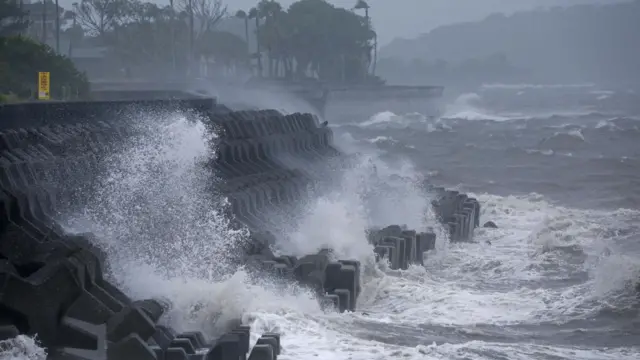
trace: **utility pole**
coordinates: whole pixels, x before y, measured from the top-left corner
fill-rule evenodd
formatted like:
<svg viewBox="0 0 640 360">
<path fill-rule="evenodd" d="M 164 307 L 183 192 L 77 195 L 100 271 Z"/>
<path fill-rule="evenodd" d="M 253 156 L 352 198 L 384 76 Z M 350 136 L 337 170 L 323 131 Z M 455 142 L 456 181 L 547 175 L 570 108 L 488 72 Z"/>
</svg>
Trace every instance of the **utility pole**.
<svg viewBox="0 0 640 360">
<path fill-rule="evenodd" d="M 263 69 L 262 58 L 261 49 L 260 32 L 259 28 L 260 24 L 260 13 L 258 9 L 256 7 L 256 16 L 255 20 L 256 24 L 256 37 L 257 41 L 256 42 L 257 54 L 258 58 L 257 61 L 259 77 L 263 77 Z"/>
<path fill-rule="evenodd" d="M 194 17 L 193 4 L 193 0 L 189 0 L 189 53 L 188 60 L 189 58 L 188 71 L 191 76 L 193 66 L 194 52 Z"/>
<path fill-rule="evenodd" d="M 56 17 L 55 21 L 56 31 L 56 53 L 60 54 L 60 23 L 59 4 L 59 0 L 55 0 L 55 10 Z"/>
<path fill-rule="evenodd" d="M 170 35 L 172 59 L 172 64 L 173 72 L 172 77 L 175 76 L 176 68 L 176 64 L 175 41 L 175 15 L 174 0 L 170 0 L 171 13 L 170 20 Z"/>
<path fill-rule="evenodd" d="M 76 10 L 78 6 L 78 5 L 79 4 L 76 2 L 72 3 L 72 5 L 74 10 L 72 13 L 72 29 L 74 29 L 74 33 L 71 33 L 70 39 L 70 43 L 68 51 L 68 56 L 70 57 L 72 56 L 75 40 L 75 36 L 74 34 L 76 29 L 77 21 L 77 17 Z"/>
<path fill-rule="evenodd" d="M 46 26 L 47 18 L 47 7 L 46 0 L 43 0 L 42 3 L 42 43 L 46 45 L 47 35 L 47 30 Z"/>
</svg>

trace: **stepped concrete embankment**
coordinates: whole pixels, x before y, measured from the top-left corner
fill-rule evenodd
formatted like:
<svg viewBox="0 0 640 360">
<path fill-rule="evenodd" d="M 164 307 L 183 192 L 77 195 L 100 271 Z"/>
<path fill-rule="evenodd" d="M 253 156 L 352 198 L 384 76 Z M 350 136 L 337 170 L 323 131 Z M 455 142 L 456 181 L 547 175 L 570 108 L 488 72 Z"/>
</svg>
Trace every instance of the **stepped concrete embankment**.
<svg viewBox="0 0 640 360">
<path fill-rule="evenodd" d="M 136 101 L 14 104 L 0 107 L 0 194 L 1 198 L 0 235 L 0 341 L 24 334 L 36 337 L 54 359 L 94 359 L 235 360 L 239 359 L 274 360 L 280 352 L 280 335 L 265 333 L 252 348 L 249 343 L 249 326 L 236 326 L 217 339 L 209 339 L 199 332 L 178 333 L 162 323 L 163 315 L 172 307 L 168 301 L 155 299 L 134 300 L 106 278 L 106 254 L 96 246 L 93 234 L 69 234 L 56 220 L 61 211 L 58 181 L 68 178 L 78 164 L 90 165 L 100 161 L 100 153 L 126 135 L 126 124 L 132 111 L 190 110 L 185 114 L 205 123 L 217 134 L 216 152 L 210 163 L 216 170 L 218 190 L 229 199 L 230 213 L 237 226 L 247 226 L 251 234 L 242 259 L 262 271 L 315 289 L 323 306 L 341 311 L 355 311 L 361 288 L 361 264 L 353 259 L 336 259 L 331 248 L 301 257 L 273 255 L 270 245 L 278 240 L 267 230 L 272 226 L 269 212 L 294 209 L 301 200 L 321 190 L 323 165 L 339 162 L 343 154 L 334 147 L 331 130 L 312 115 L 299 113 L 286 115 L 270 110 L 232 112 L 218 106 L 212 98 L 169 101 Z M 424 253 L 435 248 L 436 236 L 433 231 L 419 232 L 396 225 L 367 232 L 376 256 L 388 260 L 392 269 L 406 269 L 411 264 L 422 264 Z M 455 191 L 434 188 L 433 208 L 449 233 L 451 241 L 468 241 L 479 223 L 479 203 L 475 200 Z"/>
</svg>

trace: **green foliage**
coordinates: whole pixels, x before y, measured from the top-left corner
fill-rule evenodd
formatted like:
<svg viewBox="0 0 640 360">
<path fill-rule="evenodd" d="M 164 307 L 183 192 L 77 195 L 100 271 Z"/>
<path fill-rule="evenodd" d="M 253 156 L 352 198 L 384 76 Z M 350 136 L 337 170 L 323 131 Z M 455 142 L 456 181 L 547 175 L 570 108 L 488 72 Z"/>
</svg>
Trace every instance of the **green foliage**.
<svg viewBox="0 0 640 360">
<path fill-rule="evenodd" d="M 257 7 L 260 17 L 264 19 L 259 29 L 259 41 L 266 47 L 270 65 L 268 74 L 274 77 L 280 68 L 284 68 L 285 77 L 303 77 L 311 71 L 320 79 L 329 82 L 362 81 L 368 77 L 368 69 L 371 62 L 372 42 L 375 35 L 370 25 L 364 17 L 345 9 L 336 7 L 323 0 L 300 0 L 284 11 L 278 2 L 267 0 L 262 0 Z"/>
<path fill-rule="evenodd" d="M 92 43 L 109 47 L 110 51 L 109 55 L 123 67 L 135 67 L 137 75 L 150 75 L 157 74 L 157 69 L 168 69 L 173 67 L 185 69 L 190 51 L 190 9 L 188 0 L 177 0 L 175 7 L 158 5 L 154 3 L 135 0 L 83 0 L 74 6 L 78 21 L 91 37 L 83 40 L 96 40 Z M 246 64 L 247 54 L 245 40 L 229 33 L 216 31 L 215 26 L 221 18 L 226 15 L 226 8 L 220 0 L 193 0 L 193 12 L 194 22 L 193 35 L 194 39 L 193 56 L 197 61 L 201 56 L 214 59 L 224 64 Z M 100 20 L 104 18 L 108 20 L 106 24 Z"/>
<path fill-rule="evenodd" d="M 175 7 L 158 5 L 138 0 L 83 0 L 73 8 L 78 22 L 98 45 L 110 47 L 110 55 L 115 61 L 114 68 L 135 68 L 136 76 L 153 76 L 160 69 L 172 69 L 177 72 L 188 67 L 190 55 L 196 61 L 203 57 L 234 71 L 250 64 L 249 59 L 258 59 L 254 67 L 261 71 L 260 76 L 279 77 L 300 79 L 311 76 L 327 82 L 357 82 L 370 81 L 369 68 L 371 67 L 374 32 L 366 18 L 354 11 L 336 7 L 323 0 L 300 0 L 286 9 L 274 0 L 260 0 L 254 8 L 228 15 L 221 0 L 191 0 L 193 6 L 189 6 L 190 0 L 175 0 Z M 245 34 L 241 37 L 225 32 L 217 31 L 216 26 L 224 16 L 244 20 Z M 251 53 L 247 45 L 250 24 L 254 23 L 260 56 Z M 191 29 L 191 17 L 195 19 Z M 193 33 L 193 49 L 190 41 Z"/>
<path fill-rule="evenodd" d="M 21 101 L 21 99 L 16 95 L 11 93 L 9 94 L 0 94 L 0 104 L 7 103 L 16 103 Z"/>
<path fill-rule="evenodd" d="M 78 71 L 67 57 L 59 55 L 50 47 L 21 36 L 13 36 L 11 37 L 0 37 L 0 93 L 14 94 L 21 98 L 28 98 L 37 91 L 38 72 L 50 72 L 51 82 L 51 98 L 61 98 L 70 91 L 82 97 L 88 94 L 89 86 L 85 75 Z"/>
</svg>

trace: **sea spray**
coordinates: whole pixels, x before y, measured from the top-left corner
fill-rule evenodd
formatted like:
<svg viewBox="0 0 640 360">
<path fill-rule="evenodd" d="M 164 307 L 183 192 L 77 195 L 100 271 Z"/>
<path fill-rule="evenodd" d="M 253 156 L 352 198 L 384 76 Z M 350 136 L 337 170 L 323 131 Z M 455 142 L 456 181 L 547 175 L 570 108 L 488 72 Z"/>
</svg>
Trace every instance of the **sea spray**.
<svg viewBox="0 0 640 360">
<path fill-rule="evenodd" d="M 82 212 L 66 216 L 72 229 L 83 232 L 90 231 L 96 233 L 98 244 L 107 251 L 110 275 L 132 298 L 164 297 L 174 304 L 168 321 L 178 329 L 191 329 L 202 330 L 211 335 L 219 330 L 216 326 L 241 316 L 243 309 L 229 308 L 230 304 L 241 304 L 228 289 L 238 287 L 244 280 L 242 272 L 237 272 L 238 264 L 233 261 L 237 246 L 247 239 L 246 229 L 232 230 L 224 213 L 226 199 L 213 191 L 216 179 L 214 170 L 207 165 L 212 156 L 215 135 L 208 131 L 203 123 L 179 113 L 139 116 L 131 136 L 123 139 L 119 150 L 106 156 L 102 163 L 103 170 L 95 180 L 91 201 L 85 205 Z M 221 318 L 225 314 L 231 318 Z"/>
<path fill-rule="evenodd" d="M 46 350 L 38 346 L 37 338 L 33 338 L 23 335 L 19 335 L 18 337 L 11 339 L 0 341 L 0 359 L 5 360 L 46 360 L 47 355 Z"/>
</svg>

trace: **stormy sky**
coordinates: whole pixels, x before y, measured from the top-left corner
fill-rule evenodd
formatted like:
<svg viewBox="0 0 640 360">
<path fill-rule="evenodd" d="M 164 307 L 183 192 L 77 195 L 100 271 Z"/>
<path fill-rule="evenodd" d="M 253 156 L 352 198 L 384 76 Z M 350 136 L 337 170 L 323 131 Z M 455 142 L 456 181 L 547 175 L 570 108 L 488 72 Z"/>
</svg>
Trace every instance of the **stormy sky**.
<svg viewBox="0 0 640 360">
<path fill-rule="evenodd" d="M 609 3 L 626 0 L 367 0 L 371 8 L 370 13 L 381 44 L 387 43 L 396 37 L 411 38 L 428 31 L 438 26 L 456 22 L 479 20 L 494 12 L 511 13 L 515 11 L 531 9 L 541 7 L 587 3 Z M 231 13 L 241 9 L 248 9 L 256 4 L 258 0 L 225 0 Z M 351 8 L 357 0 L 327 0 L 335 5 L 342 7 Z M 70 9 L 70 4 L 76 0 L 60 0 L 61 5 Z M 285 8 L 296 0 L 281 0 L 280 2 Z M 151 0 L 160 4 L 167 4 L 169 0 Z"/>
</svg>

